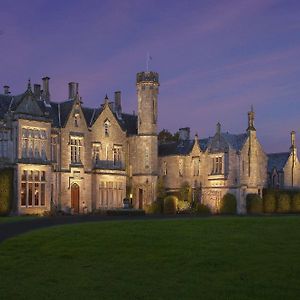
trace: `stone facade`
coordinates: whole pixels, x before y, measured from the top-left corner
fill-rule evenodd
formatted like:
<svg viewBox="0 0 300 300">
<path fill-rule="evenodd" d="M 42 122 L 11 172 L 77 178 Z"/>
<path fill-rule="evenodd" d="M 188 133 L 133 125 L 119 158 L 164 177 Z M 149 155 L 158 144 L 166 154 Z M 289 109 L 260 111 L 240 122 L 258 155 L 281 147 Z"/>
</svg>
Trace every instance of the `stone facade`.
<svg viewBox="0 0 300 300">
<path fill-rule="evenodd" d="M 119 208 L 123 206 L 123 200 L 126 196 L 131 198 L 134 207 L 143 208 L 156 200 L 157 180 L 161 177 L 168 192 L 178 191 L 186 183 L 193 189 L 192 197 L 210 206 L 215 213 L 219 210 L 220 201 L 224 194 L 228 192 L 235 194 L 238 200 L 238 213 L 245 213 L 245 198 L 248 193 L 262 193 L 262 189 L 267 186 L 295 188 L 300 186 L 300 168 L 295 143 L 295 133 L 291 132 L 291 145 L 290 152 L 265 154 L 257 138 L 254 123 L 254 111 L 248 112 L 248 127 L 245 133 L 236 135 L 222 132 L 218 123 L 214 137 L 200 139 L 196 136 L 190 139 L 190 128 L 181 128 L 178 142 L 158 143 L 157 128 L 159 81 L 158 74 L 154 72 L 140 72 L 136 79 L 138 114 L 127 114 L 122 111 L 121 92 L 115 92 L 115 101 L 110 101 L 107 96 L 97 108 L 85 107 L 79 94 L 78 83 L 70 82 L 68 88 L 69 92 L 67 101 L 58 102 L 52 101 L 49 86 L 50 77 L 43 77 L 43 87 L 35 83 L 33 91 L 29 81 L 26 92 L 12 96 L 7 85 L 4 89 L 4 94 L 0 94 L 0 168 L 13 168 L 15 193 L 14 213 L 21 214 L 42 213 L 53 208 L 78 213 L 90 212 L 98 209 Z"/>
</svg>

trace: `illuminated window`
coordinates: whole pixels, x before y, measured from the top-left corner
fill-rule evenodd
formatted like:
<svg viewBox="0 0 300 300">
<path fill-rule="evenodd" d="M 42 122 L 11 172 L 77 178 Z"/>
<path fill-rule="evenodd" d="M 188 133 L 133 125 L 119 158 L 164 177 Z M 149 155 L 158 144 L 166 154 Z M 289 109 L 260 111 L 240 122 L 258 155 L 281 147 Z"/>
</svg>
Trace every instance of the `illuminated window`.
<svg viewBox="0 0 300 300">
<path fill-rule="evenodd" d="M 96 161 L 100 160 L 100 154 L 101 144 L 99 143 L 94 143 L 92 146 L 92 158 L 94 162 L 98 162 Z"/>
<path fill-rule="evenodd" d="M 22 150 L 21 152 L 22 158 L 39 158 L 43 160 L 47 160 L 46 151 L 47 135 L 46 130 L 42 129 L 34 128 L 29 128 L 25 127 L 27 128 L 22 128 L 22 139 L 21 144 Z"/>
<path fill-rule="evenodd" d="M 0 158 L 4 158 L 8 157 L 8 137 L 9 135 L 7 131 L 0 131 Z"/>
<path fill-rule="evenodd" d="M 81 163 L 81 155 L 83 143 L 82 142 L 82 138 L 76 137 L 72 137 L 70 138 L 71 152 L 71 163 Z"/>
<path fill-rule="evenodd" d="M 212 174 L 222 174 L 223 172 L 223 157 L 221 156 L 217 156 L 219 157 L 215 157 L 212 159 L 213 163 L 212 170 Z"/>
<path fill-rule="evenodd" d="M 121 163 L 121 147 L 119 146 L 115 146 L 114 144 L 113 151 L 113 164 L 116 165 L 120 165 Z"/>
<path fill-rule="evenodd" d="M 46 180 L 45 171 L 31 170 L 23 170 L 21 177 L 21 185 L 20 196 L 21 206 L 26 207 L 32 207 L 45 206 L 45 188 Z"/>
</svg>

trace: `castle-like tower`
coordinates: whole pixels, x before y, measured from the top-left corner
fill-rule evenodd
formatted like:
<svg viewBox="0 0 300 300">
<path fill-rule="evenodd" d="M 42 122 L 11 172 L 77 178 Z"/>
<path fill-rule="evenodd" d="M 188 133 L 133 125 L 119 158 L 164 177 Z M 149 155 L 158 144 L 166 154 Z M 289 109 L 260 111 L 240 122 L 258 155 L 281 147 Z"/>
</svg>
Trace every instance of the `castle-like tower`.
<svg viewBox="0 0 300 300">
<path fill-rule="evenodd" d="M 157 151 L 158 147 L 157 136 L 157 100 L 159 89 L 159 77 L 157 72 L 141 72 L 137 74 L 136 82 L 138 103 L 138 134 L 135 138 L 134 146 L 136 155 L 134 161 L 132 161 L 133 169 L 132 180 L 133 178 L 133 189 L 135 201 L 135 206 L 141 208 L 155 200 L 156 196 L 156 187 L 158 172 L 158 159 Z"/>
</svg>

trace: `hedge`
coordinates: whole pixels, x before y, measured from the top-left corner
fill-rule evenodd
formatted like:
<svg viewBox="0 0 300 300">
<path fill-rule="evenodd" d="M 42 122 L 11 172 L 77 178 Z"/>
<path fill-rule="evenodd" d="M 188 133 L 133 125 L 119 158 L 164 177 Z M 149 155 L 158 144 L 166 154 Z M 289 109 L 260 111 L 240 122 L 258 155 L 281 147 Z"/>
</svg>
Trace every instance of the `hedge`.
<svg viewBox="0 0 300 300">
<path fill-rule="evenodd" d="M 163 210 L 163 205 L 162 201 L 158 200 L 156 201 L 155 201 L 146 207 L 146 213 L 151 214 L 161 214 Z"/>
<path fill-rule="evenodd" d="M 265 194 L 263 198 L 263 211 L 266 213 L 275 213 L 276 211 L 276 197 L 274 192 L 269 192 Z"/>
<path fill-rule="evenodd" d="M 176 214 L 177 210 L 177 206 L 178 198 L 174 196 L 167 196 L 164 200 L 164 205 L 163 210 L 164 214 Z"/>
<path fill-rule="evenodd" d="M 257 194 L 249 193 L 251 194 L 247 194 L 246 199 L 247 213 L 253 214 L 257 214 L 262 213 L 263 209 L 263 205 L 261 197 Z"/>
<path fill-rule="evenodd" d="M 13 169 L 4 169 L 0 171 L 0 215 L 8 215 L 10 212 L 12 208 L 13 190 Z"/>
<path fill-rule="evenodd" d="M 223 214 L 235 214 L 236 212 L 236 208 L 237 204 L 236 197 L 232 194 L 228 193 L 224 195 L 221 201 L 220 209 L 220 213 Z"/>
<path fill-rule="evenodd" d="M 282 213 L 289 213 L 291 210 L 291 199 L 289 195 L 285 193 L 281 193 L 283 194 L 280 194 L 278 199 L 277 206 L 277 212 Z"/>
<path fill-rule="evenodd" d="M 196 213 L 199 214 L 205 214 L 203 215 L 211 214 L 211 210 L 210 209 L 207 205 L 199 203 L 197 203 L 196 208 Z"/>
<path fill-rule="evenodd" d="M 299 213 L 300 211 L 300 193 L 296 193 L 298 194 L 294 194 L 294 195 L 291 202 L 291 211 L 297 213 Z"/>
</svg>

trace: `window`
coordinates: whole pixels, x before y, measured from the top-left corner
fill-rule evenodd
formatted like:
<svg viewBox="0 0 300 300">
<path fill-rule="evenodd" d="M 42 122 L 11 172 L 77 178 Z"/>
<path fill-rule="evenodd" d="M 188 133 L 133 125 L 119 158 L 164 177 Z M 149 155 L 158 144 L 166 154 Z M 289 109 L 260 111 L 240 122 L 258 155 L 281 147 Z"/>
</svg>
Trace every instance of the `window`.
<svg viewBox="0 0 300 300">
<path fill-rule="evenodd" d="M 71 163 L 81 163 L 81 155 L 83 143 L 82 142 L 82 138 L 75 137 L 71 137 L 70 141 L 71 149 Z"/>
<path fill-rule="evenodd" d="M 51 160 L 55 162 L 57 162 L 57 145 L 58 137 L 56 136 L 52 136 L 51 139 Z"/>
<path fill-rule="evenodd" d="M 200 172 L 200 158 L 198 157 L 194 157 L 193 160 L 193 175 L 195 176 L 199 176 Z"/>
<path fill-rule="evenodd" d="M 121 147 L 119 146 L 115 146 L 114 144 L 113 151 L 113 161 L 114 165 L 119 165 L 121 162 Z"/>
<path fill-rule="evenodd" d="M 30 207 L 45 206 L 45 188 L 46 180 L 45 171 L 33 170 L 23 170 L 21 177 L 21 187 L 20 196 L 21 206 Z"/>
<path fill-rule="evenodd" d="M 38 158 L 43 160 L 47 160 L 46 150 L 47 136 L 46 130 L 42 129 L 34 128 L 29 128 L 25 127 L 23 128 L 22 129 L 22 140 L 21 144 L 22 150 L 22 158 Z"/>
<path fill-rule="evenodd" d="M 106 181 L 101 181 L 99 185 L 99 206 L 102 207 L 120 207 L 122 204 L 124 194 L 123 190 L 123 186 L 122 182 L 114 182 L 110 181 L 104 182 Z"/>
<path fill-rule="evenodd" d="M 0 131 L 0 158 L 7 158 L 8 156 L 8 137 L 9 135 L 7 131 Z"/>
<path fill-rule="evenodd" d="M 100 154 L 101 144 L 99 143 L 94 143 L 92 146 L 92 158 L 94 162 L 98 162 L 96 161 L 100 160 Z"/>
<path fill-rule="evenodd" d="M 110 134 L 110 121 L 107 119 L 104 123 L 104 134 L 107 138 Z"/>
<path fill-rule="evenodd" d="M 212 174 L 222 174 L 223 172 L 223 157 L 221 156 L 217 156 L 219 157 L 215 157 L 211 160 L 213 160 L 213 163 Z"/>
<path fill-rule="evenodd" d="M 179 176 L 183 176 L 183 159 L 179 159 Z"/>
<path fill-rule="evenodd" d="M 163 175 L 166 176 L 167 174 L 167 163 L 165 160 L 163 163 Z"/>
<path fill-rule="evenodd" d="M 146 169 L 149 168 L 149 149 L 150 148 L 146 147 L 145 152 L 145 167 Z"/>
</svg>

